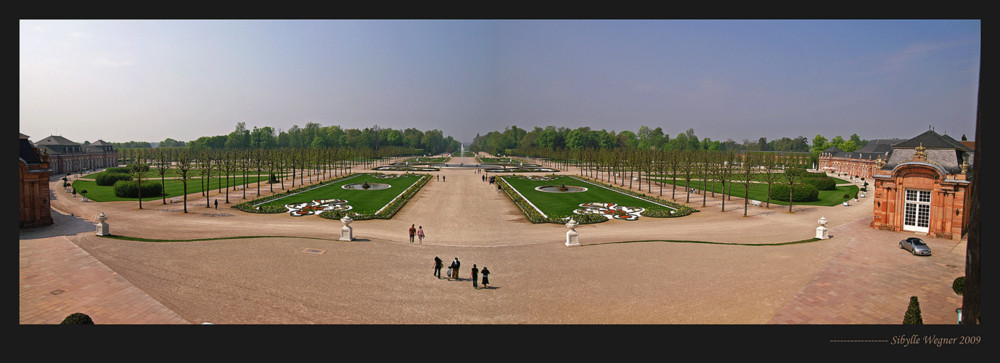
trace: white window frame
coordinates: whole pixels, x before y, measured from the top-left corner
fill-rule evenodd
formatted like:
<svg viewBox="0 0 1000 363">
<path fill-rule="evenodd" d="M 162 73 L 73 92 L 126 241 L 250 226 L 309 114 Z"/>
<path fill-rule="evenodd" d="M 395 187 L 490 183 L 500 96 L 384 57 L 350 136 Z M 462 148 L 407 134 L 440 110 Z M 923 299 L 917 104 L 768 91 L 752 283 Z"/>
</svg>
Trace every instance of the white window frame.
<svg viewBox="0 0 1000 363">
<path fill-rule="evenodd" d="M 928 190 L 912 189 L 905 189 L 904 194 L 903 230 L 926 233 L 929 232 L 929 228 L 931 205 L 931 196 L 932 192 Z"/>
</svg>

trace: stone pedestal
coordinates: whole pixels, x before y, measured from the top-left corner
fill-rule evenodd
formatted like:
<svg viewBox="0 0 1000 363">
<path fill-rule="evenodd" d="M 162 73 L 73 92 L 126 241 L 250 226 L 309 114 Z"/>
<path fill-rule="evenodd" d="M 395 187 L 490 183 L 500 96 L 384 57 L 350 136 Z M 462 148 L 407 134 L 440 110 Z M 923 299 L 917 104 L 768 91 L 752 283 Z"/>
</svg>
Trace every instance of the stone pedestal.
<svg viewBox="0 0 1000 363">
<path fill-rule="evenodd" d="M 96 236 L 105 236 L 110 235 L 109 230 L 109 225 L 105 221 L 107 220 L 107 216 L 102 212 L 96 219 L 100 222 L 96 224 Z"/>
<path fill-rule="evenodd" d="M 578 226 L 578 222 L 572 219 L 571 218 L 565 226 L 571 230 L 566 233 L 566 241 L 565 245 L 568 247 L 575 246 L 580 246 L 578 239 L 578 232 L 575 231 L 575 227 Z"/>
<path fill-rule="evenodd" d="M 828 229 L 825 225 L 829 222 L 825 217 L 821 217 L 817 222 L 821 225 L 816 228 L 816 234 L 815 238 L 820 239 L 828 239 L 829 237 L 828 233 Z"/>
<path fill-rule="evenodd" d="M 341 236 L 339 240 L 344 241 L 353 241 L 353 229 L 349 225 L 354 221 L 348 216 L 344 216 L 340 221 L 345 224 L 341 229 Z"/>
</svg>

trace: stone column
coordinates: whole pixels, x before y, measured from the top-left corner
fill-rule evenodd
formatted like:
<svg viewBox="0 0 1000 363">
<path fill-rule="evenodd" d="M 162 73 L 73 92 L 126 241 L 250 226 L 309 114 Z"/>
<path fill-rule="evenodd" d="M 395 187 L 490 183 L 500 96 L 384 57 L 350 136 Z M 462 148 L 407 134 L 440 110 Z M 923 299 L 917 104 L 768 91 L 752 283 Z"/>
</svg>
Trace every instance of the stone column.
<svg viewBox="0 0 1000 363">
<path fill-rule="evenodd" d="M 574 231 L 578 224 L 579 223 L 572 219 L 571 218 L 565 226 L 570 229 L 566 234 L 566 241 L 565 245 L 568 247 L 575 246 L 580 246 L 578 239 L 578 232 Z"/>
<path fill-rule="evenodd" d="M 105 221 L 107 220 L 107 216 L 102 212 L 97 218 L 98 222 L 100 222 L 96 224 L 96 236 L 105 236 L 110 235 L 109 230 L 109 225 Z"/>
<path fill-rule="evenodd" d="M 817 222 L 821 225 L 816 228 L 816 234 L 815 238 L 820 239 L 828 239 L 829 237 L 828 233 L 828 229 L 825 225 L 829 222 L 825 217 L 821 217 Z"/>
<path fill-rule="evenodd" d="M 341 229 L 341 236 L 339 240 L 344 241 L 353 241 L 353 229 L 349 225 L 354 221 L 348 216 L 344 216 L 340 221 L 345 225 Z"/>
</svg>

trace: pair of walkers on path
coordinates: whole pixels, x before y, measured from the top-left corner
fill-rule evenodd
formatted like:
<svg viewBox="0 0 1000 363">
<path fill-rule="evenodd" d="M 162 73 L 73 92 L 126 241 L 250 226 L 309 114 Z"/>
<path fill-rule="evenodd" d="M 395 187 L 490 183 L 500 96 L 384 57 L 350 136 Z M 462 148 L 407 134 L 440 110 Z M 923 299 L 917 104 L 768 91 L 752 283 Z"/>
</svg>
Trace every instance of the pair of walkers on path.
<svg viewBox="0 0 1000 363">
<path fill-rule="evenodd" d="M 474 263 L 471 272 L 472 280 L 474 288 L 478 288 L 479 275 L 482 274 L 482 283 L 484 288 L 488 288 L 489 281 L 488 277 L 491 272 L 484 266 L 481 272 Z M 460 280 L 459 273 L 461 263 L 456 256 L 449 267 L 447 274 L 449 282 L 452 279 Z M 434 276 L 440 279 L 440 271 L 443 266 L 443 262 L 437 255 L 434 259 Z"/>
<path fill-rule="evenodd" d="M 419 238 L 419 243 L 421 243 L 425 236 L 425 234 L 421 226 L 420 225 L 419 229 L 415 228 L 415 224 L 411 224 L 411 226 L 408 231 L 409 235 L 409 239 L 410 243 L 414 243 L 414 238 L 415 236 Z"/>
</svg>

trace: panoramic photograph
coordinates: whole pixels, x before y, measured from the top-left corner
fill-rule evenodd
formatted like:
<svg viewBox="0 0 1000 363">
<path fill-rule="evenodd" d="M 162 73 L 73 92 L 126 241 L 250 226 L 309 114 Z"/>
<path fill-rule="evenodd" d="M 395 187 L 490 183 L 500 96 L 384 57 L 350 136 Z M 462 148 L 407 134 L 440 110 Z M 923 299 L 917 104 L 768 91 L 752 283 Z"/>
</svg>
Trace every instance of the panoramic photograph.
<svg viewBox="0 0 1000 363">
<path fill-rule="evenodd" d="M 979 218 L 981 21 L 977 19 L 740 20 L 456 19 L 405 20 L 67 20 L 19 19 L 19 325 L 109 325 L 586 326 L 731 327 L 829 327 L 849 330 L 809 338 L 811 343 L 841 347 L 980 346 Z M 969 325 L 968 330 L 913 330 L 913 326 Z"/>
</svg>

